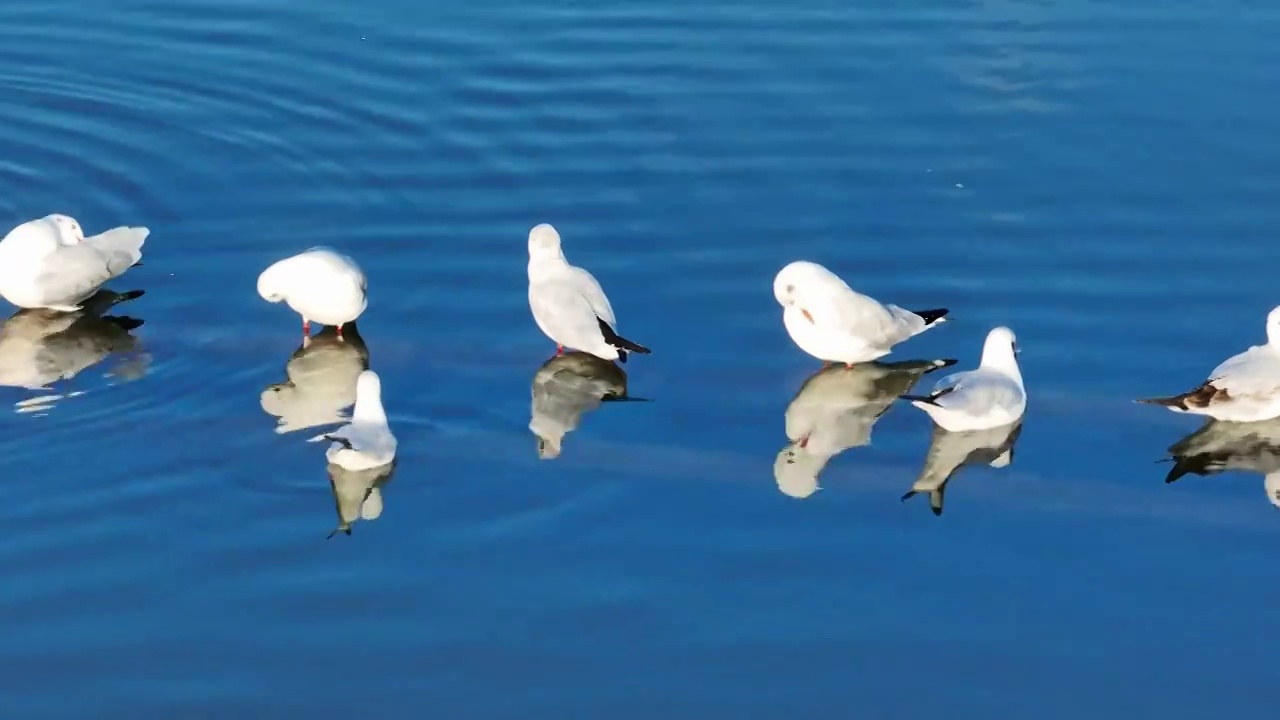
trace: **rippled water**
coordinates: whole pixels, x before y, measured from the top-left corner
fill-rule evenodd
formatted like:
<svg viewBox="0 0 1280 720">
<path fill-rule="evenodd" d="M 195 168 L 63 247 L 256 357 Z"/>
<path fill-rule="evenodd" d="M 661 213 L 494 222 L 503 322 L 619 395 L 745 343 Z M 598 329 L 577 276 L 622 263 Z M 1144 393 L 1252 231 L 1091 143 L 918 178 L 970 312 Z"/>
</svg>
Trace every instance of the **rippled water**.
<svg viewBox="0 0 1280 720">
<path fill-rule="evenodd" d="M 1280 12 L 1261 2 L 962 2 L 482 3 L 15 0 L 0 12 L 0 211 L 9 226 L 55 210 L 75 215 L 90 233 L 124 223 L 150 226 L 145 262 L 112 286 L 147 294 L 48 335 L 19 335 L 9 320 L 0 352 L 7 501 L 1 506 L 0 709 L 10 718 L 169 717 L 705 717 L 1268 717 L 1279 654 L 1272 561 L 1280 520 L 1260 474 L 1278 466 L 1279 430 L 1195 442 L 1255 448 L 1243 470 L 1164 483 L 1166 449 L 1200 425 L 1130 399 L 1191 388 L 1221 359 L 1263 339 L 1263 317 L 1278 301 L 1280 149 L 1273 137 Z M 1032 402 L 1006 468 L 981 467 L 1005 451 L 997 437 L 945 486 L 945 514 L 935 517 L 925 496 L 898 502 L 925 468 L 938 479 L 973 447 L 933 447 L 927 418 L 909 406 L 842 420 L 823 457 L 787 464 L 787 408 L 818 366 L 787 340 L 769 283 L 783 263 L 801 257 L 825 263 L 862 291 L 908 307 L 950 307 L 951 322 L 900 347 L 887 361 L 951 358 L 971 367 L 992 324 L 1016 328 Z M 539 221 L 558 226 L 571 259 L 592 269 L 608 290 L 626 335 L 654 349 L 626 364 L 626 394 L 649 402 L 610 401 L 572 417 L 592 395 L 570 367 L 544 366 L 552 349 L 528 316 L 525 233 Z M 358 344 L 300 347 L 297 317 L 255 295 L 255 275 L 274 259 L 320 243 L 355 254 L 370 277 L 371 301 Z M 328 477 L 321 447 L 303 441 L 340 412 L 344 387 L 366 363 L 380 373 L 402 452 L 392 478 Z M 551 460 L 527 426 L 538 386 L 571 429 Z M 884 378 L 841 378 L 797 403 L 838 404 L 839 394 L 915 380 L 887 370 Z M 282 415 L 272 385 L 294 395 Z M 380 509 L 360 505 L 375 483 Z"/>
</svg>

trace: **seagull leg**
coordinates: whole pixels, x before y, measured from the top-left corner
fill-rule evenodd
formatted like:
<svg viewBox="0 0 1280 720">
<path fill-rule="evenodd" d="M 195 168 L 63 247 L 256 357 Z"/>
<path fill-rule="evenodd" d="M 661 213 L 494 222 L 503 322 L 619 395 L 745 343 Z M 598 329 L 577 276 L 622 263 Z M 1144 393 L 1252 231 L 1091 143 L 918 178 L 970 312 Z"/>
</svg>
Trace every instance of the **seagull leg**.
<svg viewBox="0 0 1280 720">
<path fill-rule="evenodd" d="M 336 328 L 336 336 L 338 340 L 344 340 L 342 332 L 342 325 L 338 325 Z"/>
<path fill-rule="evenodd" d="M 824 369 L 830 367 L 832 363 L 830 362 L 832 361 L 823 361 L 823 365 L 822 366 Z"/>
<path fill-rule="evenodd" d="M 555 354 L 556 356 L 560 356 L 564 353 L 564 349 L 563 345 L 557 345 L 557 349 Z"/>
<path fill-rule="evenodd" d="M 304 337 L 309 337 L 310 331 L 310 324 L 308 319 L 304 318 L 302 325 L 302 330 Z"/>
</svg>

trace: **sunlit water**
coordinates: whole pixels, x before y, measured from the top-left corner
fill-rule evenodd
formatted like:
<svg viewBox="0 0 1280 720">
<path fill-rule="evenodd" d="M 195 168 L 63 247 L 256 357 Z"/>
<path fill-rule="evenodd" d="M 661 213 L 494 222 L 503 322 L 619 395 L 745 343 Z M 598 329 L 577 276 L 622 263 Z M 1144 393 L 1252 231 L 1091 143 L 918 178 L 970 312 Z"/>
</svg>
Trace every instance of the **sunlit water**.
<svg viewBox="0 0 1280 720">
<path fill-rule="evenodd" d="M 1199 437 L 1186 467 L 1227 472 L 1164 483 L 1166 450 L 1200 424 L 1131 399 L 1192 388 L 1223 358 L 1261 340 L 1280 265 L 1280 147 L 1273 138 L 1280 12 L 1263 2 L 963 2 L 481 3 L 15 0 L 0 10 L 0 207 L 6 227 L 52 211 L 74 214 L 90 233 L 125 223 L 151 227 L 144 263 L 111 286 L 147 294 L 44 335 L 40 317 L 9 320 L 0 339 L 6 501 L 1 505 L 0 712 L 4 717 L 734 718 L 829 717 L 1270 718 L 1280 651 L 1274 566 L 1280 511 L 1270 500 L 1280 430 Z M 865 293 L 912 308 L 950 307 L 951 321 L 900 347 L 886 362 L 951 358 L 970 368 L 991 325 L 1015 328 L 1032 401 L 1016 436 L 938 446 L 923 412 L 877 400 L 871 390 L 939 377 L 834 378 L 817 408 L 865 397 L 854 414 L 827 407 L 819 448 L 789 465 L 786 411 L 818 364 L 789 343 L 769 285 L 778 268 L 797 257 L 823 262 Z M 608 291 L 625 335 L 654 349 L 626 364 L 626 377 L 592 377 L 589 364 L 544 367 L 553 349 L 528 315 L 525 234 L 538 221 L 557 225 L 571 260 L 592 269 Z M 301 345 L 298 317 L 256 296 L 256 274 L 273 260 L 320 243 L 354 254 L 368 273 L 372 298 L 356 343 Z M 355 376 L 366 364 L 380 374 L 401 453 L 393 477 L 328 477 L 322 446 L 304 441 L 343 418 Z M 554 452 L 528 429 L 535 406 L 559 435 Z M 943 488 L 945 513 L 935 517 L 928 488 L 970 459 Z M 591 402 L 597 390 L 648 401 Z"/>
</svg>

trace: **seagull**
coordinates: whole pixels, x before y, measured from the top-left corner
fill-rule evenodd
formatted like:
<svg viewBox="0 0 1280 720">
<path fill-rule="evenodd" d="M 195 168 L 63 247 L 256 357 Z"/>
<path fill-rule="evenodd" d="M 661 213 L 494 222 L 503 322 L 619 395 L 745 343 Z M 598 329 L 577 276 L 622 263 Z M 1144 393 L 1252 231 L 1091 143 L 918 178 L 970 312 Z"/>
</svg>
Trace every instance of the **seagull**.
<svg viewBox="0 0 1280 720">
<path fill-rule="evenodd" d="M 398 442 L 390 430 L 381 399 L 381 387 L 379 375 L 370 370 L 364 370 L 357 379 L 355 406 L 352 413 L 351 422 L 334 431 L 313 437 L 308 442 L 330 441 L 330 446 L 325 453 L 329 463 L 351 471 L 369 470 L 394 462 Z"/>
<path fill-rule="evenodd" d="M 1011 424 L 1019 420 L 1025 412 L 1027 398 L 1021 373 L 1015 356 L 1018 352 L 1015 335 L 1011 329 L 1002 326 L 991 329 L 986 338 L 979 367 L 974 370 L 958 372 L 941 378 L 929 395 L 900 395 L 928 414 L 939 427 L 952 432 L 983 430 Z"/>
<path fill-rule="evenodd" d="M 1175 396 L 1139 399 L 1135 402 L 1164 406 L 1173 412 L 1205 415 L 1222 421 L 1255 422 L 1280 417 L 1280 306 L 1269 311 L 1266 321 L 1267 342 L 1250 348 L 1226 360 L 1209 373 L 1208 379 L 1196 388 Z"/>
<path fill-rule="evenodd" d="M 783 320 L 787 332 L 801 350 L 827 363 L 842 362 L 848 366 L 877 359 L 890 353 L 893 346 L 943 322 L 949 311 L 945 308 L 912 311 L 893 305 L 884 305 L 872 298 L 853 291 L 843 280 L 823 266 L 809 261 L 795 261 L 784 267 L 774 279 L 774 296 L 784 309 Z"/>
<path fill-rule="evenodd" d="M 528 295 L 532 314 L 540 330 L 557 344 L 556 355 L 562 355 L 566 346 L 586 352 L 605 360 L 626 362 L 628 352 L 651 354 L 648 348 L 618 335 L 616 318 L 609 302 L 600 285 L 587 270 L 569 264 L 562 251 L 560 236 L 553 226 L 544 223 L 536 226 L 529 232 Z"/>
<path fill-rule="evenodd" d="M 356 320 L 367 307 L 367 280 L 365 274 L 352 258 L 324 247 L 316 247 L 276 262 L 261 273 L 258 279 L 258 294 L 272 304 L 285 300 L 289 307 L 301 315 L 304 338 L 309 337 L 311 321 L 336 328 L 338 338 L 342 338 L 342 326 Z"/>
<path fill-rule="evenodd" d="M 143 245 L 150 232 L 148 228 L 121 226 L 87 238 L 75 218 L 61 214 L 52 214 L 18 225 L 0 241 L 0 295 L 16 306 L 27 309 L 45 308 L 63 312 L 75 312 L 106 283 L 140 263 Z"/>
</svg>

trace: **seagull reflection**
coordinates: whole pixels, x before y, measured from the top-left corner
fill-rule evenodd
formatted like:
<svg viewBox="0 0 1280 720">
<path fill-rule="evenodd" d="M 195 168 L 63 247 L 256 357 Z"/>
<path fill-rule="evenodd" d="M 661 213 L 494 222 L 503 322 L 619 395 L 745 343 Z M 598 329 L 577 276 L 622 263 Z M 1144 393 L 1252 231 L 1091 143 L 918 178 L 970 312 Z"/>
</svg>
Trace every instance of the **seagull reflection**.
<svg viewBox="0 0 1280 720">
<path fill-rule="evenodd" d="M 287 382 L 271 384 L 261 393 L 260 404 L 265 412 L 278 418 L 277 434 L 346 421 L 343 411 L 355 404 L 357 377 L 369 367 L 369 352 L 354 323 L 349 323 L 339 338 L 335 328 L 327 326 L 314 336 L 305 340 L 290 357 L 285 366 Z"/>
<path fill-rule="evenodd" d="M 553 459 L 559 456 L 564 436 L 577 428 L 581 415 L 595 409 L 603 402 L 628 401 L 643 401 L 627 396 L 627 377 L 624 371 L 612 362 L 584 352 L 572 351 L 551 358 L 538 369 L 532 381 L 532 407 L 529 428 L 538 438 L 538 452 L 541 459 Z"/>
<path fill-rule="evenodd" d="M 956 359 L 906 361 L 890 363 L 870 362 L 847 367 L 842 365 L 825 368 L 807 378 L 785 412 L 786 435 L 792 441 L 778 453 L 774 467 L 775 479 L 781 492 L 795 498 L 807 498 L 819 489 L 818 476 L 832 458 L 845 450 L 870 444 L 872 427 L 901 394 L 907 393 L 925 374 L 956 364 Z"/>
<path fill-rule="evenodd" d="M 1198 430 L 1175 443 L 1168 451 L 1175 465 L 1166 476 L 1165 483 L 1172 483 L 1188 474 L 1203 476 L 1213 475 L 1228 470 L 1255 472 L 1264 475 L 1264 488 L 1269 501 L 1280 508 L 1280 418 L 1257 422 L 1245 423 L 1210 420 Z"/>
<path fill-rule="evenodd" d="M 348 470 L 337 464 L 329 464 L 327 470 L 338 516 L 339 524 L 327 537 L 332 537 L 340 532 L 351 535 L 351 526 L 358 520 L 372 521 L 380 517 L 383 509 L 382 489 L 391 479 L 398 464 L 394 461 L 385 465 L 363 470 Z M 344 335 L 350 332 L 349 325 Z"/>
<path fill-rule="evenodd" d="M 114 354 L 132 353 L 141 348 L 140 340 L 129 333 L 143 324 L 143 320 L 125 316 L 114 316 L 104 314 L 117 304 L 140 297 L 144 291 L 121 293 L 103 290 L 82 303 L 82 309 L 71 313 L 42 309 L 20 310 L 0 324 L 0 385 L 35 390 L 49 390 L 51 383 L 72 378 Z M 139 352 L 113 369 L 112 374 L 130 381 L 144 375 L 151 359 L 145 353 Z"/>
<path fill-rule="evenodd" d="M 1022 428 L 1022 419 L 1012 424 L 983 430 L 960 432 L 946 431 L 935 424 L 931 443 L 922 471 L 908 492 L 902 496 L 903 502 L 920 492 L 928 492 L 933 514 L 941 516 L 946 485 L 959 469 L 969 465 L 986 464 L 993 468 L 1004 468 L 1012 463 L 1014 452 L 1014 447 Z"/>
</svg>

